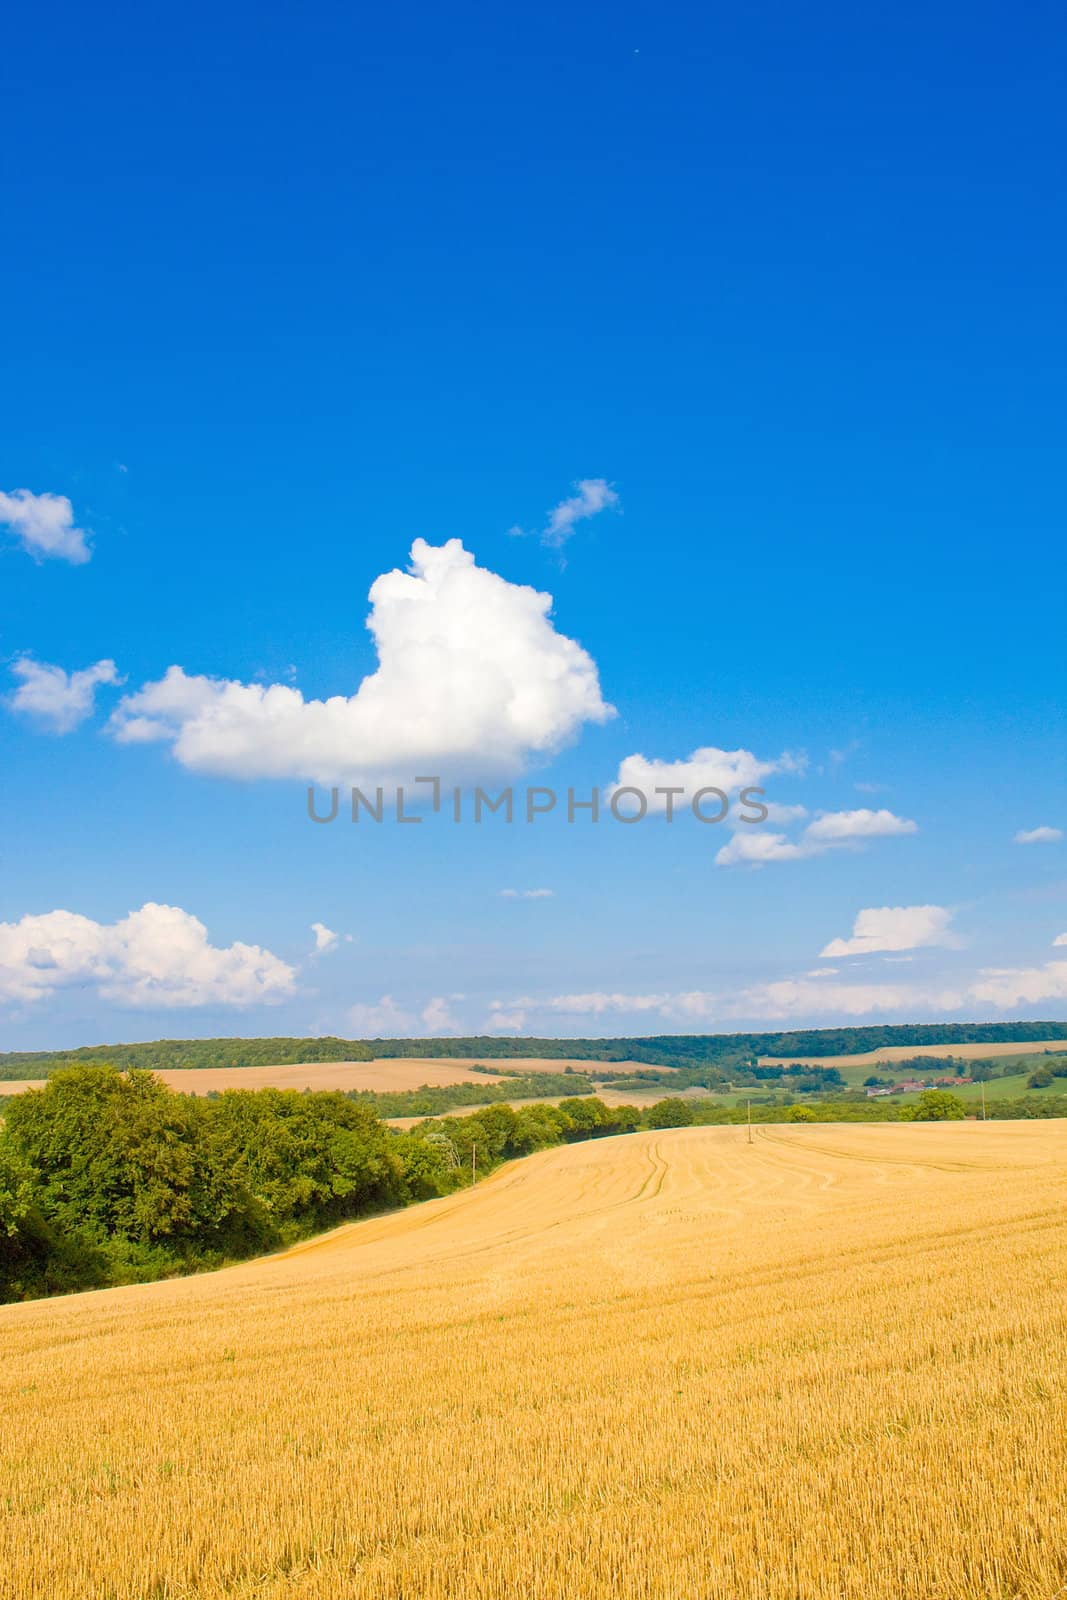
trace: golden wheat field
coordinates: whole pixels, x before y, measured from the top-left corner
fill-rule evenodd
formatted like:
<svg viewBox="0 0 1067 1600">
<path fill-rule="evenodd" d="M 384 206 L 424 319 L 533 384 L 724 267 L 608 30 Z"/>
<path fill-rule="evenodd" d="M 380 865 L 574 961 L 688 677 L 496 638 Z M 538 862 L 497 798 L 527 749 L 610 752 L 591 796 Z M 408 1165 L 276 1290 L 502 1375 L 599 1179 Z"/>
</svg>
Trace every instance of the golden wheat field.
<svg viewBox="0 0 1067 1600">
<path fill-rule="evenodd" d="M 688 1129 L 567 1146 L 506 1167 L 472 1191 L 340 1230 L 282 1255 L 208 1276 L 0 1309 L 1 1596 L 50 1600 L 341 1600 L 1010 1600 L 1055 1600 L 1067 1583 L 1067 1124 L 1049 1123 L 781 1127 Z"/>
<path fill-rule="evenodd" d="M 385 1057 L 366 1061 L 287 1064 L 279 1066 L 157 1070 L 154 1075 L 176 1091 L 189 1094 L 206 1094 L 235 1088 L 256 1089 L 271 1087 L 286 1089 L 398 1091 L 471 1082 L 486 1082 L 486 1076 L 472 1071 L 480 1058 L 425 1058 Z M 506 1075 L 561 1072 L 571 1066 L 576 1073 L 595 1071 L 597 1064 L 578 1058 L 515 1058 L 492 1059 L 488 1064 Z M 0 1095 L 10 1095 L 44 1087 L 46 1079 L 0 1080 Z M 640 1071 L 640 1065 L 633 1062 L 611 1063 L 613 1071 Z"/>
</svg>

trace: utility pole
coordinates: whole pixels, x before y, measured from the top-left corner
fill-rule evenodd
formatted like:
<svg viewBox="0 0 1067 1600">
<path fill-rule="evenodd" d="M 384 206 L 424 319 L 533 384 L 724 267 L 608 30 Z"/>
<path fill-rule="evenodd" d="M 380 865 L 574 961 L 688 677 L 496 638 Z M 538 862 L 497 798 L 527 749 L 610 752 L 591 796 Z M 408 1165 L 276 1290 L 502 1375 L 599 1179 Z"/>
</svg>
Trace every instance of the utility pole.
<svg viewBox="0 0 1067 1600">
<path fill-rule="evenodd" d="M 980 1085 L 981 1089 L 982 1121 L 986 1121 L 986 1108 L 985 1083 L 983 1079 Z"/>
<path fill-rule="evenodd" d="M 747 1142 L 750 1146 L 753 1141 L 751 1111 L 751 1101 L 747 1101 Z"/>
<path fill-rule="evenodd" d="M 472 1143 L 472 1186 L 476 1181 L 476 1143 Z"/>
</svg>

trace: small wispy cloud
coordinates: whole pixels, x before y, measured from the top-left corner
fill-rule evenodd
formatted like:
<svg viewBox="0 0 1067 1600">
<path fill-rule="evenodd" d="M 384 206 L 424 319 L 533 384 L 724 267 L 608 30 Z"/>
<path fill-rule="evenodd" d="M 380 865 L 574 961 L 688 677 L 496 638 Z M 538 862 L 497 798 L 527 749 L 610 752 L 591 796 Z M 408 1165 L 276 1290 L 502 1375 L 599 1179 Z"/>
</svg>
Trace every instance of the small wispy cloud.
<svg viewBox="0 0 1067 1600">
<path fill-rule="evenodd" d="M 546 523 L 540 532 L 541 542 L 551 548 L 561 548 L 573 534 L 577 524 L 607 509 L 618 509 L 620 502 L 619 495 L 612 485 L 604 478 L 589 478 L 576 481 L 574 485 L 575 493 L 557 504 L 548 514 Z M 513 536 L 523 536 L 527 530 L 519 526 L 514 526 L 507 531 Z"/>
<path fill-rule="evenodd" d="M 499 891 L 500 897 L 511 900 L 541 900 L 554 897 L 555 891 L 549 888 L 537 888 L 521 890 L 510 888 L 506 888 Z"/>
<path fill-rule="evenodd" d="M 744 865 L 755 868 L 774 863 L 812 858 L 835 849 L 860 848 L 869 839 L 915 834 L 919 829 L 913 820 L 900 817 L 885 809 L 878 810 L 860 809 L 840 812 L 819 812 L 794 842 L 783 833 L 761 829 L 746 834 L 738 833 L 715 856 L 716 865 L 727 866 Z"/>
<path fill-rule="evenodd" d="M 1064 838 L 1063 831 L 1059 828 L 1045 825 L 1026 830 L 1020 830 L 1014 836 L 1014 842 L 1021 845 L 1028 845 L 1059 842 Z"/>
<path fill-rule="evenodd" d="M 21 680 L 19 686 L 8 698 L 9 709 L 34 719 L 45 731 L 57 734 L 68 734 L 90 717 L 94 710 L 96 688 L 101 685 L 117 685 L 126 681 L 119 675 L 114 660 L 104 659 L 85 669 L 69 672 L 57 665 L 37 661 L 27 656 L 16 660 L 11 667 L 12 675 Z"/>
<path fill-rule="evenodd" d="M 91 557 L 87 531 L 75 525 L 72 503 L 67 497 L 48 492 L 36 494 L 25 488 L 9 492 L 0 491 L 0 524 L 9 527 L 26 552 L 39 561 L 50 558 L 65 560 L 72 564 L 85 564 Z"/>
<path fill-rule="evenodd" d="M 353 935 L 349 933 L 340 935 L 321 922 L 314 922 L 310 926 L 315 939 L 315 948 L 311 955 L 325 954 L 335 949 L 342 941 L 349 944 L 353 942 Z"/>
<path fill-rule="evenodd" d="M 591 517 L 608 508 L 618 508 L 619 496 L 613 487 L 603 478 L 581 479 L 575 485 L 576 493 L 558 504 L 550 513 L 547 523 L 542 533 L 542 542 L 557 549 L 572 536 L 577 523 Z"/>
</svg>

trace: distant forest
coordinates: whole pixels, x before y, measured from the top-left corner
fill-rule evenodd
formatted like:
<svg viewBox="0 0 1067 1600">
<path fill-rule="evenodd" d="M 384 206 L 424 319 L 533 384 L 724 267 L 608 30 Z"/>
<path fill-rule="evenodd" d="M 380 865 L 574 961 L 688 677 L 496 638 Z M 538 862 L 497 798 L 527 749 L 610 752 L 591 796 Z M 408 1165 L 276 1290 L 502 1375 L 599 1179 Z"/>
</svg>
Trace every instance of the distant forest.
<svg viewBox="0 0 1067 1600">
<path fill-rule="evenodd" d="M 166 1040 L 147 1043 L 88 1046 L 72 1050 L 0 1053 L 0 1080 L 47 1077 L 52 1071 L 68 1065 L 106 1062 L 123 1069 L 135 1067 L 149 1070 L 271 1066 L 307 1062 L 354 1061 L 391 1057 L 472 1058 L 483 1060 L 507 1060 L 527 1057 L 613 1063 L 629 1060 L 656 1067 L 695 1068 L 705 1065 L 724 1068 L 751 1066 L 757 1056 L 792 1057 L 849 1055 L 889 1047 L 928 1047 L 933 1045 L 1018 1043 L 1067 1037 L 1067 1021 L 877 1025 L 803 1031 L 582 1039 L 505 1038 L 491 1037 L 348 1040 L 334 1037 Z"/>
</svg>

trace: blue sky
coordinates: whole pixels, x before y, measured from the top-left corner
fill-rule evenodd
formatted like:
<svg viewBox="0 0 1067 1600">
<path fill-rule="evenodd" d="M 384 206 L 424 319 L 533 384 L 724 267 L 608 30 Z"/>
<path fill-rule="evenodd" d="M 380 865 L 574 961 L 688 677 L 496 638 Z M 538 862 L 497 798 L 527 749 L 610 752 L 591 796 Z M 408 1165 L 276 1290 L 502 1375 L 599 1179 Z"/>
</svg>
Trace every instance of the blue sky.
<svg viewBox="0 0 1067 1600">
<path fill-rule="evenodd" d="M 0 395 L 0 739 L 0 1049 L 213 1033 L 515 1031 L 566 1034 L 720 1030 L 874 1020 L 1067 1015 L 1067 863 L 1064 740 L 1062 19 L 1049 7 L 760 9 L 618 6 L 486 8 L 196 7 L 168 19 L 126 6 L 12 18 L 6 47 L 4 179 L 11 228 L 0 272 L 5 380 Z M 807 813 L 753 827 L 611 823 L 310 825 L 303 809 L 320 714 L 298 706 L 280 728 L 240 684 L 351 699 L 380 662 L 366 625 L 374 580 L 409 566 L 413 541 L 462 541 L 485 581 L 451 551 L 444 587 L 414 578 L 430 641 L 381 601 L 383 706 L 345 712 L 333 736 L 338 778 L 395 781 L 440 766 L 463 781 L 611 788 L 628 758 L 679 764 L 698 750 L 751 753 L 771 802 Z M 559 541 L 544 537 L 554 507 L 612 498 Z M 178 711 L 157 686 L 172 665 L 184 673 Z M 552 595 L 548 619 L 523 593 Z"/>
</svg>

